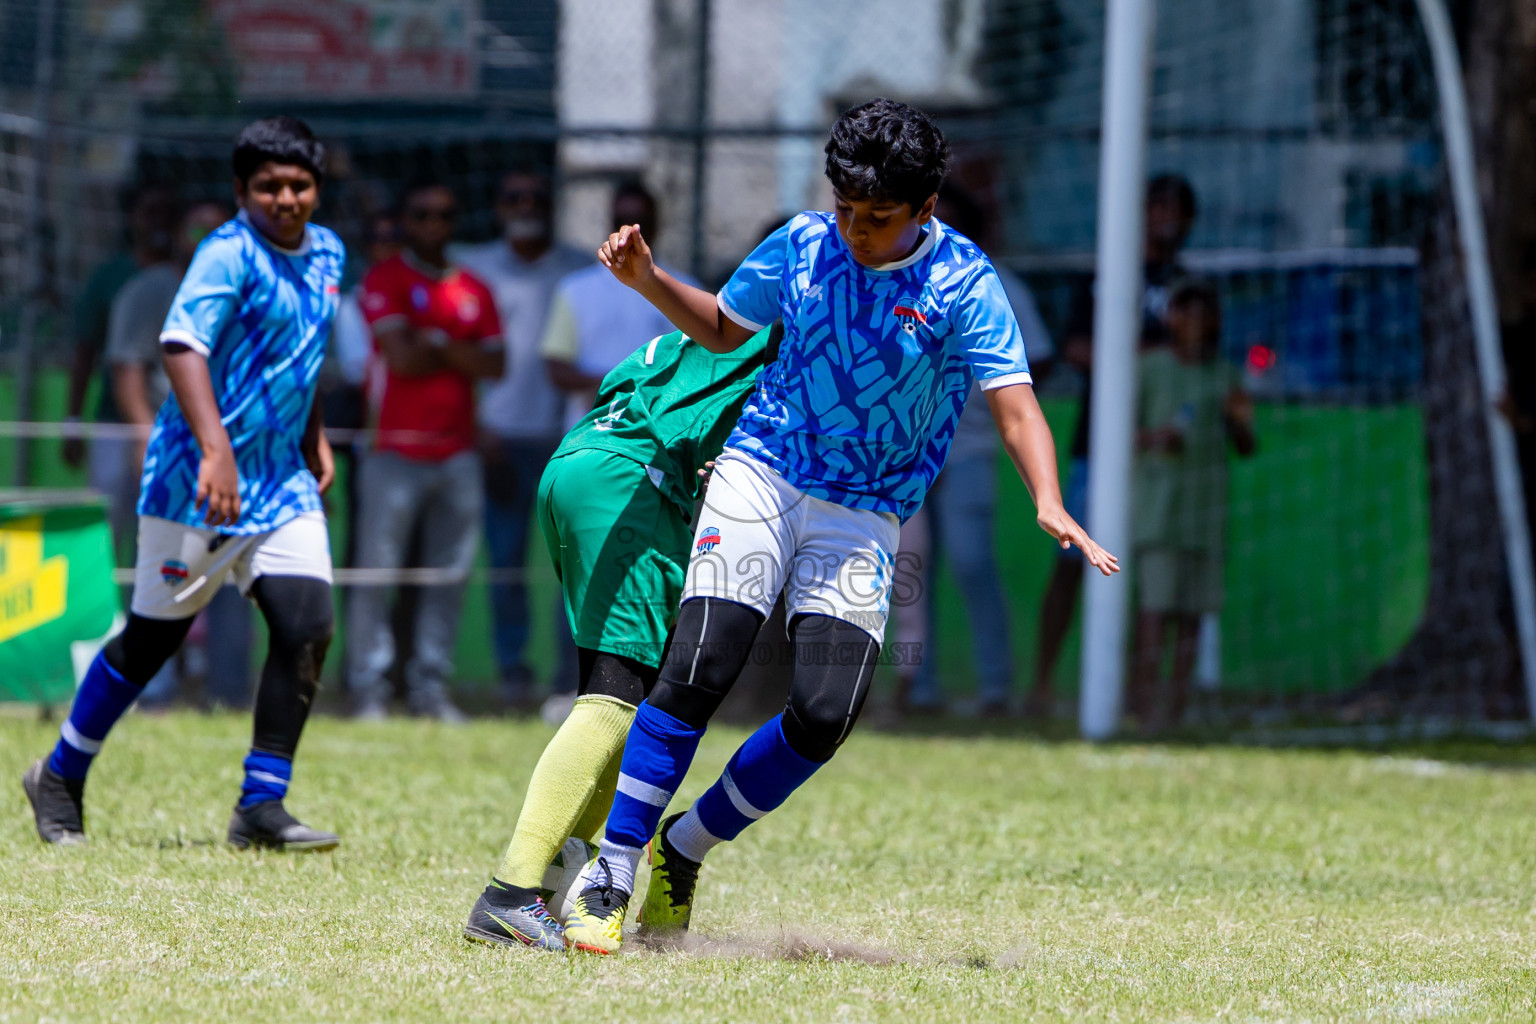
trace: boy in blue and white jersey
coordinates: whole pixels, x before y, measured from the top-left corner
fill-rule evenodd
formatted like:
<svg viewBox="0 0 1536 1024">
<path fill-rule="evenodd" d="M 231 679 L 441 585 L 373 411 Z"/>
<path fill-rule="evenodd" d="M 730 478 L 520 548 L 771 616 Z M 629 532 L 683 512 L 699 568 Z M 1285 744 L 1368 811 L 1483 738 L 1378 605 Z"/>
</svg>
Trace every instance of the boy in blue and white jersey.
<svg viewBox="0 0 1536 1024">
<path fill-rule="evenodd" d="M 295 750 L 312 702 L 332 630 L 331 559 L 321 496 L 333 477 L 333 461 L 321 428 L 315 386 L 336 309 L 345 250 L 334 232 L 308 223 L 318 200 L 325 152 L 307 126 L 291 117 L 255 121 L 241 132 L 233 152 L 234 188 L 241 213 L 205 238 L 190 263 L 159 337 L 173 393 L 161 409 L 148 443 L 141 480 L 137 563 L 129 621 L 98 655 L 86 673 L 53 753 L 23 775 L 39 835 L 50 843 L 84 840 L 82 801 L 86 773 L 112 726 L 184 640 L 196 614 L 229 578 L 258 605 L 270 630 L 270 646 L 254 705 L 254 737 L 227 838 L 238 848 L 330 849 L 338 837 L 303 825 L 283 809 Z"/>
<path fill-rule="evenodd" d="M 647 931 L 686 929 L 695 879 L 704 854 L 780 804 L 836 752 L 864 705 L 884 631 L 900 522 L 914 513 L 943 465 L 972 380 L 979 380 L 1006 448 L 1037 503 L 1037 522 L 1061 544 L 1074 544 L 1107 576 L 1119 567 L 1061 507 L 1052 437 L 1034 397 L 1023 340 L 996 272 L 976 245 L 932 217 L 948 161 L 948 144 L 930 117 L 905 105 L 878 99 L 847 112 L 835 124 L 825 150 L 836 212 L 803 212 L 760 244 L 716 297 L 682 284 L 654 266 L 646 242 L 633 226 L 614 233 L 598 255 L 617 277 L 649 298 L 680 329 L 710 351 L 729 352 L 763 325 L 782 317 L 785 332 L 778 361 L 766 370 L 715 468 L 697 530 L 672 646 L 658 682 L 630 727 L 605 837 L 564 926 L 568 945 L 601 954 L 617 950 L 639 856 L 649 840 L 653 879 L 639 919 Z M 787 708 L 742 744 L 717 782 L 687 812 L 659 821 L 690 764 L 705 726 L 743 667 L 756 633 L 781 591 L 785 596 L 795 660 Z"/>
</svg>

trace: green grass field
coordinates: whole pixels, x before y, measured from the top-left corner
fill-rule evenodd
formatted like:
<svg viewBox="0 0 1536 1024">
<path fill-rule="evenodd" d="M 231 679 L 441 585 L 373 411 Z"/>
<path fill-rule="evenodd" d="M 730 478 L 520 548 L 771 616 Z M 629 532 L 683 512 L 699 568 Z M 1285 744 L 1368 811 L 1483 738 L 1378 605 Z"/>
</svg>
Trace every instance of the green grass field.
<svg viewBox="0 0 1536 1024">
<path fill-rule="evenodd" d="M 221 844 L 249 727 L 244 717 L 131 716 L 112 738 L 88 790 L 90 846 L 55 850 L 36 841 L 16 775 L 52 742 L 53 728 L 12 713 L 0 718 L 0 1021 L 186 1020 L 745 1021 L 1529 1021 L 1536 1017 L 1536 773 L 1536 748 L 1471 745 L 1394 754 L 1052 744 L 998 732 L 978 740 L 863 732 L 786 807 L 714 855 L 703 876 L 692 949 L 671 954 L 637 949 L 609 961 L 470 946 L 459 934 L 469 904 L 498 860 L 546 728 L 494 720 L 455 729 L 398 721 L 369 726 L 317 719 L 303 745 L 293 808 L 345 836 L 334 856 L 237 855 Z M 742 733 L 720 728 L 708 734 L 683 796 L 695 795 L 718 771 Z"/>
</svg>

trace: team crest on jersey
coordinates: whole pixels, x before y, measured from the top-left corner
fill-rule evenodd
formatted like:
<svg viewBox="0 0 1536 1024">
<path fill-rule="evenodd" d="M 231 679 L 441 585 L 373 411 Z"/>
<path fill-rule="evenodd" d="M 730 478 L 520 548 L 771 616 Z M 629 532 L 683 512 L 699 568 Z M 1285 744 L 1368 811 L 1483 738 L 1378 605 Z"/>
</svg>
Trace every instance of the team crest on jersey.
<svg viewBox="0 0 1536 1024">
<path fill-rule="evenodd" d="M 167 559 L 161 564 L 160 573 L 163 581 L 169 585 L 174 586 L 186 581 L 189 576 L 188 566 L 184 562 L 173 559 Z"/>
<path fill-rule="evenodd" d="M 927 324 L 926 316 L 917 306 L 916 301 L 912 300 L 894 307 L 893 313 L 900 322 L 904 331 L 910 335 L 915 334 L 918 324 Z"/>
<path fill-rule="evenodd" d="M 696 543 L 696 553 L 707 553 L 712 552 L 722 539 L 719 529 L 711 526 L 702 530 Z"/>
<path fill-rule="evenodd" d="M 411 299 L 413 307 L 418 310 L 425 310 L 429 304 L 430 298 L 427 288 L 423 285 L 417 284 L 411 288 Z"/>
</svg>

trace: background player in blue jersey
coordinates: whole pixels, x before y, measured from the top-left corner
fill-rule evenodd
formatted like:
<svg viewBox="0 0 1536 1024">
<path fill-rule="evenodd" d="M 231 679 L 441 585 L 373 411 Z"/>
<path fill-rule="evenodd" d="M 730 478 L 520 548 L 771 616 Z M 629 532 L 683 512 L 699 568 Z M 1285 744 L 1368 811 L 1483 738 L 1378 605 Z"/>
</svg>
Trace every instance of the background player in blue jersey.
<svg viewBox="0 0 1536 1024">
<path fill-rule="evenodd" d="M 194 255 L 159 337 L 173 393 L 159 412 L 146 452 L 139 499 L 138 555 L 129 621 L 89 666 L 53 754 L 33 764 L 22 778 L 41 838 L 54 843 L 83 841 L 82 796 L 86 775 L 108 732 L 184 639 L 196 614 L 229 578 L 257 603 L 269 627 L 271 643 L 254 705 L 254 737 L 227 839 L 235 846 L 328 850 L 338 837 L 303 825 L 283 809 L 295 750 L 310 708 L 332 631 L 331 562 L 321 495 L 331 482 L 334 463 L 321 429 L 315 386 L 337 305 L 345 249 L 333 232 L 308 223 L 318 200 L 325 152 L 306 125 L 290 117 L 254 121 L 237 138 L 232 159 L 239 215 L 207 236 Z"/>
<path fill-rule="evenodd" d="M 565 924 L 567 944 L 597 953 L 616 951 L 640 853 L 649 840 L 653 879 L 639 919 L 646 930 L 686 929 L 697 871 L 706 852 L 776 807 L 833 755 L 850 732 L 868 692 L 884 630 L 900 521 L 915 512 L 943 464 L 972 379 L 982 386 L 1005 447 L 1036 502 L 1038 524 L 1063 545 L 1074 544 L 1107 576 L 1119 567 L 1062 508 L 1052 437 L 1033 393 L 1022 337 L 995 270 L 976 246 L 932 216 L 949 157 L 947 141 L 927 114 L 888 100 L 875 100 L 840 116 L 826 146 L 826 172 L 834 189 L 835 213 L 803 212 L 754 250 L 717 296 L 686 286 L 655 267 L 645 240 L 633 226 L 614 233 L 599 254 L 617 277 L 647 297 L 679 328 L 709 351 L 730 352 L 765 324 L 782 317 L 785 332 L 778 361 L 764 372 L 716 466 L 697 531 L 672 647 L 658 682 L 631 726 L 605 836 Z M 708 721 L 745 664 L 754 636 L 781 591 L 785 595 L 795 659 L 787 708 L 743 743 L 715 784 L 685 813 L 659 821 L 687 770 Z"/>
</svg>

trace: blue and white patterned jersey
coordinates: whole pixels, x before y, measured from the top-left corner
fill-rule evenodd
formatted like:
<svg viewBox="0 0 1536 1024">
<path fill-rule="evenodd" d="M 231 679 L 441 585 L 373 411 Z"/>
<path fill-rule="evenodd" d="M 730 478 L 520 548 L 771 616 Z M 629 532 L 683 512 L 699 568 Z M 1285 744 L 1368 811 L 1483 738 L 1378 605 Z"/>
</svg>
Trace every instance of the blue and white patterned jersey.
<svg viewBox="0 0 1536 1024">
<path fill-rule="evenodd" d="M 303 513 L 323 509 L 317 483 L 304 461 L 301 448 L 337 303 L 345 250 L 337 235 L 325 228 L 309 224 L 304 242 L 297 250 L 282 250 L 263 238 L 242 214 L 211 233 L 198 247 L 160 334 L 161 344 L 184 344 L 207 357 L 214 394 L 235 455 L 241 503 L 239 521 L 220 532 L 241 535 L 270 531 Z M 173 394 L 160 410 L 147 447 L 137 513 L 202 527 L 202 514 L 194 506 L 201 450 Z"/>
<path fill-rule="evenodd" d="M 802 212 L 758 246 L 718 294 L 723 314 L 753 331 L 781 316 L 786 330 L 777 361 L 767 366 L 728 443 L 768 465 L 804 493 L 845 506 L 893 513 L 904 520 L 916 512 L 943 465 L 973 377 L 986 389 L 1031 381 L 1022 335 L 995 269 L 976 245 L 935 219 L 930 221 L 924 241 L 909 258 L 873 269 L 857 263 L 838 234 L 832 213 Z"/>
</svg>

